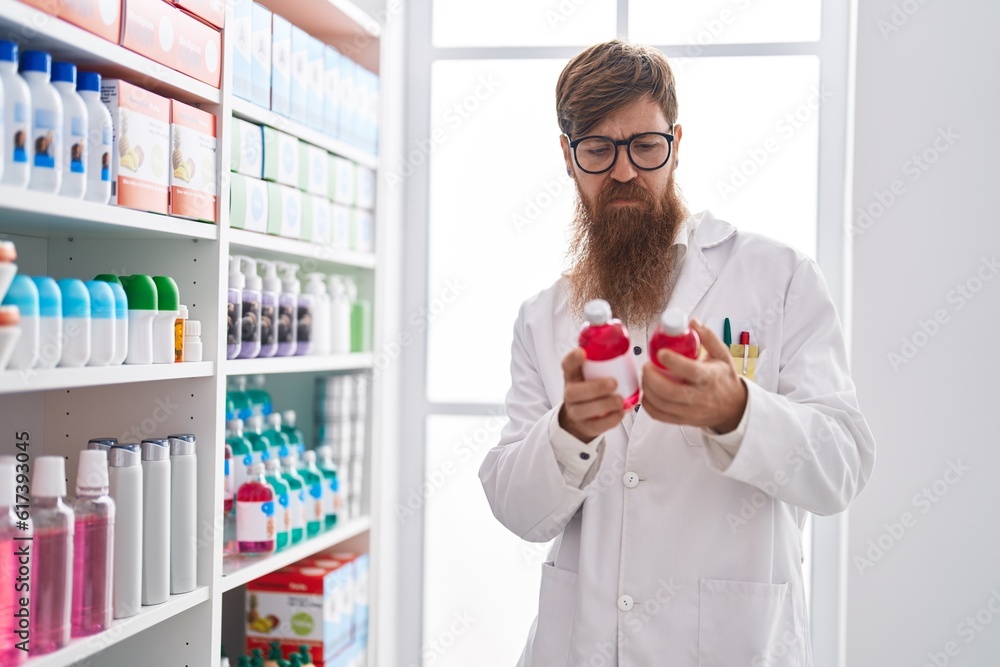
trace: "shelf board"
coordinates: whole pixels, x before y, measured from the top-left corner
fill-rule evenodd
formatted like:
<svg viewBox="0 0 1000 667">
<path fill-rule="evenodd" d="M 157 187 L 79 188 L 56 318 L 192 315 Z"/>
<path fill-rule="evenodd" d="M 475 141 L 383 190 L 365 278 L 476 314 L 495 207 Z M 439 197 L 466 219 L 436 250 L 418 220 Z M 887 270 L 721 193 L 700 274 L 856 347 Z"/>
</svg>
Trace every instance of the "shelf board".
<svg viewBox="0 0 1000 667">
<path fill-rule="evenodd" d="M 171 596 L 165 603 L 153 606 L 144 606 L 138 614 L 132 617 L 114 621 L 108 630 L 92 636 L 71 641 L 66 647 L 52 653 L 30 659 L 23 663 L 23 667 L 64 667 L 73 665 L 110 647 L 193 607 L 209 600 L 209 590 L 206 585 L 189 593 Z"/>
<path fill-rule="evenodd" d="M 242 375 L 334 371 L 367 369 L 372 367 L 374 356 L 370 353 L 352 353 L 341 355 L 315 356 L 302 356 L 228 360 L 224 362 L 225 374 L 229 376 Z"/>
<path fill-rule="evenodd" d="M 232 228 L 229 232 L 230 245 L 254 250 L 265 259 L 285 259 L 289 256 L 302 257 L 320 262 L 374 270 L 376 264 L 375 254 L 348 250 L 337 250 L 310 242 Z"/>
<path fill-rule="evenodd" d="M 264 108 L 234 95 L 232 99 L 233 115 L 248 121 L 269 126 L 296 137 L 304 141 L 373 169 L 378 169 L 378 156 L 370 153 L 331 136 L 295 121 L 287 117 Z"/>
<path fill-rule="evenodd" d="M 370 529 L 370 519 L 366 517 L 352 520 L 328 532 L 302 542 L 281 552 L 263 558 L 237 557 L 227 558 L 224 562 L 224 571 L 221 588 L 225 592 L 244 585 L 269 573 L 335 546 L 365 532 Z"/>
<path fill-rule="evenodd" d="M 209 240 L 218 240 L 218 227 L 214 225 L 99 203 L 65 198 L 45 193 L 0 185 L 0 230 L 6 233 L 45 238 L 75 236 L 97 238 L 174 238 L 181 237 Z"/>
<path fill-rule="evenodd" d="M 54 60 L 66 60 L 84 68 L 97 70 L 109 78 L 122 78 L 155 93 L 187 102 L 218 104 L 222 101 L 220 90 L 151 60 L 31 6 L 17 2 L 5 1 L 0 4 L 0 27 L 4 35 L 22 36 L 22 47 L 52 52 Z"/>
<path fill-rule="evenodd" d="M 39 370 L 7 370 L 0 373 L 0 394 L 67 389 L 95 386 L 211 376 L 214 371 L 214 363 L 209 361 L 174 364 L 130 365 L 102 367 L 62 368 Z"/>
</svg>

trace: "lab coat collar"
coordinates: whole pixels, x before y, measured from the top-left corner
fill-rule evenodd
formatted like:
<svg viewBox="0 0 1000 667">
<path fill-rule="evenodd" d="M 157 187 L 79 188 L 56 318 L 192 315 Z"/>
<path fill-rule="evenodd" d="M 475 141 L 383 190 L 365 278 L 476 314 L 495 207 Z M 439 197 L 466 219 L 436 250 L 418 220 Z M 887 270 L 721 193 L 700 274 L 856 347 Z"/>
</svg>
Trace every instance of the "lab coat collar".
<svg viewBox="0 0 1000 667">
<path fill-rule="evenodd" d="M 688 217 L 685 223 L 690 229 L 690 238 L 681 271 L 668 303 L 668 308 L 678 308 L 689 316 L 718 277 L 718 269 L 706 257 L 703 250 L 717 246 L 735 234 L 736 228 L 724 221 L 716 219 L 708 210 Z"/>
</svg>

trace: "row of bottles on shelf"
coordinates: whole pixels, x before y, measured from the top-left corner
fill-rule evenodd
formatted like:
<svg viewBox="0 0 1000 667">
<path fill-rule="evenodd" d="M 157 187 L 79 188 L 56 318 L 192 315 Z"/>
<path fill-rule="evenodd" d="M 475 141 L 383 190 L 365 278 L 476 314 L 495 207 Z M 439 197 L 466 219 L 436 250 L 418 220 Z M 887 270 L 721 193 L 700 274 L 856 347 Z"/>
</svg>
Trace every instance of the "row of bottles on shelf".
<svg viewBox="0 0 1000 667">
<path fill-rule="evenodd" d="M 299 267 L 292 263 L 262 260 L 240 255 L 229 256 L 229 285 L 227 303 L 227 355 L 228 359 L 338 354 L 371 351 L 371 306 L 369 301 L 359 298 L 357 285 L 351 276 L 310 273 L 304 290 L 298 276 Z M 264 268 L 263 278 L 257 271 L 258 264 Z M 284 275 L 279 279 L 279 268 Z"/>
<path fill-rule="evenodd" d="M 262 649 L 258 648 L 253 649 L 250 655 L 240 655 L 235 666 L 231 662 L 224 654 L 222 660 L 221 667 L 317 667 L 311 657 L 309 647 L 301 644 L 297 651 L 290 653 L 285 657 L 278 642 L 274 641 L 270 645 L 268 654 L 265 659 Z"/>
</svg>

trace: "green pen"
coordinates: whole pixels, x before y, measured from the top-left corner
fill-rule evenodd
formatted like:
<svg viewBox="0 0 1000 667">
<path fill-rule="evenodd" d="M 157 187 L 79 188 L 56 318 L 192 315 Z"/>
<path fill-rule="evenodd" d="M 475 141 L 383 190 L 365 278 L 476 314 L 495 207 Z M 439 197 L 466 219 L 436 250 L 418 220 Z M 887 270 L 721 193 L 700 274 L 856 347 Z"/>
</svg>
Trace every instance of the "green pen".
<svg viewBox="0 0 1000 667">
<path fill-rule="evenodd" d="M 724 324 L 723 341 L 727 347 L 732 344 L 732 340 L 730 319 L 727 317 L 725 320 Z"/>
</svg>

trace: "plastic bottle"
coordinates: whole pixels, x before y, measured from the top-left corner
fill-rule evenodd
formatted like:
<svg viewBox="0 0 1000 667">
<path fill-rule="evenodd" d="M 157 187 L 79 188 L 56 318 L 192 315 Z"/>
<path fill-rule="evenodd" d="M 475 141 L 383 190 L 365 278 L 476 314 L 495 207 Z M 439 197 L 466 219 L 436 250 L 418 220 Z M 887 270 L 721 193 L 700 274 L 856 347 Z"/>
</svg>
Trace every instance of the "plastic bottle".
<svg viewBox="0 0 1000 667">
<path fill-rule="evenodd" d="M 269 651 L 267 660 L 264 661 L 264 667 L 279 667 L 279 661 L 284 661 L 280 646 L 277 641 L 272 641 L 269 646 Z"/>
<path fill-rule="evenodd" d="M 302 667 L 315 667 L 308 646 L 302 645 L 304 646 L 300 646 L 300 651 L 299 655 L 301 656 Z"/>
<path fill-rule="evenodd" d="M 265 268 L 265 274 L 262 280 L 261 315 L 261 348 L 258 356 L 262 358 L 269 358 L 275 356 L 278 350 L 278 341 L 279 325 L 278 314 L 281 286 L 281 282 L 277 275 L 277 268 L 274 262 L 260 260 L 257 262 Z"/>
<path fill-rule="evenodd" d="M 86 104 L 77 92 L 77 68 L 73 63 L 57 62 L 52 65 L 52 84 L 60 95 L 63 108 L 63 144 L 61 160 L 62 173 L 59 195 L 82 200 L 87 190 L 88 136 L 89 116 Z"/>
<path fill-rule="evenodd" d="M 177 285 L 173 278 L 168 276 L 153 276 L 157 291 L 157 313 L 153 323 L 153 364 L 164 364 L 175 363 L 175 325 L 179 310 L 179 297 Z"/>
<path fill-rule="evenodd" d="M 184 355 L 185 323 L 189 316 L 188 307 L 181 303 L 178 307 L 178 312 L 174 321 L 173 334 L 174 358 L 172 363 L 182 363 L 184 360 Z"/>
<path fill-rule="evenodd" d="M 253 414 L 244 421 L 245 429 L 244 435 L 251 444 L 254 455 L 253 459 L 254 463 L 264 463 L 271 458 L 274 449 L 269 437 L 265 437 L 264 432 L 264 416 L 257 414 Z"/>
<path fill-rule="evenodd" d="M 322 498 L 324 518 L 323 529 L 328 530 L 333 528 L 337 520 L 337 475 L 332 471 L 321 468 L 317 463 L 317 453 L 313 450 L 307 450 L 303 455 L 303 468 L 314 474 L 320 479 L 322 487 Z"/>
<path fill-rule="evenodd" d="M 290 541 L 291 521 L 290 496 L 290 489 L 287 483 L 283 480 L 278 472 L 279 468 L 272 464 L 278 462 L 274 459 L 269 459 L 265 464 L 265 478 L 267 482 L 274 490 L 277 504 L 275 510 L 276 551 L 279 551 L 287 547 Z"/>
<path fill-rule="evenodd" d="M 31 132 L 28 138 L 34 148 L 30 179 L 28 188 L 54 194 L 60 191 L 62 177 L 63 123 L 63 106 L 61 96 L 50 82 L 51 66 L 51 54 L 37 51 L 26 51 L 21 54 L 21 75 L 28 84 L 32 102 Z"/>
<path fill-rule="evenodd" d="M 171 471 L 168 440 L 163 439 L 144 439 L 141 445 L 141 463 L 143 478 L 142 604 L 146 606 L 160 604 L 169 599 L 170 589 Z"/>
<path fill-rule="evenodd" d="M 14 554 L 20 543 L 19 538 L 31 536 L 31 532 L 25 529 L 17 528 L 18 519 L 15 513 L 16 495 L 16 460 L 12 457 L 0 457 L 0 576 L 5 583 L 0 588 L 0 665 L 17 665 L 21 663 L 24 652 L 15 647 L 19 640 L 14 633 L 17 629 L 17 620 L 14 615 L 16 608 L 20 608 L 20 594 L 11 583 L 17 580 L 19 564 Z"/>
<path fill-rule="evenodd" d="M 281 413 L 270 413 L 265 419 L 267 425 L 263 430 L 263 437 L 267 442 L 271 458 L 280 458 L 283 452 L 293 447 L 293 443 L 287 434 L 283 431 Z"/>
<path fill-rule="evenodd" d="M 330 318 L 331 342 L 330 353 L 335 354 L 348 354 L 351 350 L 351 302 L 347 292 L 347 287 L 340 275 L 331 275 L 328 280 L 330 299 Z"/>
<path fill-rule="evenodd" d="M 279 459 L 272 458 L 266 462 L 265 467 L 267 474 L 279 478 L 289 487 L 289 544 L 295 544 L 301 541 L 305 535 L 307 523 L 306 492 L 304 480 L 294 471 L 290 472 L 282 466 Z"/>
<path fill-rule="evenodd" d="M 113 292 L 115 300 L 115 309 L 114 324 L 115 328 L 114 347 L 114 354 L 110 365 L 120 365 L 125 362 L 128 353 L 129 333 L 129 315 L 128 300 L 124 289 L 117 275 L 110 274 L 100 274 L 94 279 L 107 283 Z"/>
<path fill-rule="evenodd" d="M 0 301 L 4 297 L 8 289 L 13 278 L 17 273 L 17 252 L 15 244 L 11 241 L 5 240 L 0 240 Z"/>
<path fill-rule="evenodd" d="M 281 431 L 286 434 L 292 447 L 296 449 L 300 455 L 305 451 L 305 444 L 304 435 L 301 429 L 296 426 L 297 416 L 295 410 L 289 409 L 283 412 L 283 423 L 281 427 Z"/>
<path fill-rule="evenodd" d="M 233 467 L 232 471 L 234 488 L 238 489 L 247 479 L 247 469 L 254 461 L 252 443 L 245 437 L 242 420 L 234 419 L 227 422 L 227 434 L 226 443 L 231 447 L 233 455 Z"/>
<path fill-rule="evenodd" d="M 264 555 L 273 553 L 276 549 L 275 506 L 275 494 L 264 478 L 264 465 L 255 462 L 249 467 L 247 481 L 238 488 L 236 504 L 237 544 L 240 555 Z"/>
<path fill-rule="evenodd" d="M 33 522 L 32 561 L 30 588 L 30 654 L 34 657 L 60 649 L 69 642 L 71 635 L 72 572 L 73 562 L 74 512 L 61 499 L 66 495 L 65 460 L 59 456 L 40 456 L 33 463 L 34 469 L 31 490 L 31 517 Z"/>
<path fill-rule="evenodd" d="M 142 583 L 143 513 L 143 480 L 140 445 L 135 443 L 123 443 L 108 449 L 109 483 L 109 492 L 116 505 L 114 536 L 113 616 L 117 619 L 134 616 L 140 611 Z"/>
<path fill-rule="evenodd" d="M 170 462 L 170 594 L 174 595 L 193 591 L 197 583 L 197 471 L 196 440 L 194 434 L 175 434 L 169 436 Z"/>
<path fill-rule="evenodd" d="M 583 364 L 583 376 L 587 380 L 606 377 L 614 378 L 617 382 L 616 393 L 624 397 L 624 408 L 629 409 L 636 405 L 639 399 L 639 389 L 638 376 L 626 327 L 618 319 L 613 319 L 610 305 L 604 299 L 596 299 L 585 303 L 584 312 L 587 322 L 582 328 L 579 339 L 579 346 L 584 349 L 586 359 Z"/>
<path fill-rule="evenodd" d="M 244 420 L 250 417 L 254 413 L 247 390 L 247 376 L 237 376 L 232 379 L 232 388 L 227 394 L 227 399 L 232 401 L 234 409 L 233 411 L 235 416 Z"/>
<path fill-rule="evenodd" d="M 65 278 L 58 281 L 58 285 L 61 292 L 63 310 L 62 325 L 63 347 L 59 367 L 82 367 L 87 365 L 91 352 L 90 294 L 85 284 L 80 280 L 72 278 Z"/>
<path fill-rule="evenodd" d="M 223 534 L 224 541 L 223 550 L 224 555 L 235 553 L 235 536 L 232 524 L 235 495 L 235 491 L 233 471 L 233 455 L 232 446 L 226 442 L 224 446 L 224 479 L 223 512 L 224 529 Z"/>
<path fill-rule="evenodd" d="M 33 143 L 30 139 L 32 111 L 31 96 L 27 83 L 18 73 L 18 47 L 16 43 L 6 40 L 0 40 L 0 82 L 2 82 L 4 103 L 2 145 L 4 156 L 2 170 L 2 184 L 26 189 L 30 180 L 33 157 Z"/>
<path fill-rule="evenodd" d="M 109 284 L 105 282 L 92 280 L 86 283 L 90 298 L 90 325 L 91 325 L 89 366 L 109 366 L 115 357 L 116 347 L 116 325 L 115 314 L 116 302 L 114 294 Z"/>
<path fill-rule="evenodd" d="M 201 325 L 200 321 L 187 319 L 184 324 L 184 356 L 183 361 L 188 362 L 198 362 L 203 360 L 203 344 L 201 338 Z"/>
<path fill-rule="evenodd" d="M 227 304 L 227 359 L 236 359 L 241 350 L 242 338 L 242 292 L 245 287 L 245 278 L 240 269 L 238 260 L 233 256 L 229 256 L 229 274 Z"/>
<path fill-rule="evenodd" d="M 678 382 L 683 382 L 683 379 L 673 374 L 658 361 L 658 351 L 662 349 L 669 349 L 691 359 L 698 359 L 701 346 L 700 339 L 697 333 L 689 327 L 688 321 L 683 312 L 675 308 L 668 308 L 663 313 L 649 343 L 649 357 L 655 365 L 668 377 Z"/>
<path fill-rule="evenodd" d="M 34 368 L 47 369 L 56 367 L 62 357 L 63 343 L 62 316 L 62 295 L 58 285 L 53 278 L 44 276 L 32 277 L 38 291 L 39 297 L 39 355 Z"/>
<path fill-rule="evenodd" d="M 282 289 L 279 299 L 278 320 L 278 349 L 277 356 L 295 356 L 298 346 L 298 302 L 300 287 L 299 282 L 295 277 L 293 270 L 289 276 L 288 264 L 283 263 L 277 263 L 280 270 L 284 272 L 281 283 Z"/>
<path fill-rule="evenodd" d="M 358 295 L 358 288 L 353 278 L 347 276 L 343 278 L 351 307 L 350 320 L 351 324 L 350 345 L 350 352 L 354 353 L 371 351 L 371 329 L 372 325 L 371 304 L 367 299 L 361 299 Z"/>
<path fill-rule="evenodd" d="M 341 514 L 342 500 L 340 489 L 339 471 L 332 457 L 332 447 L 325 445 L 315 449 L 317 466 L 325 475 L 330 493 L 330 504 L 327 508 L 326 525 L 327 530 L 334 528 Z"/>
<path fill-rule="evenodd" d="M 73 506 L 75 520 L 72 613 L 72 637 L 85 637 L 106 630 L 112 621 L 112 597 L 115 506 L 113 499 L 108 495 L 109 483 L 107 456 L 106 451 L 89 449 L 80 451 L 76 485 L 76 496 Z"/>
<path fill-rule="evenodd" d="M 262 281 L 257 272 L 257 262 L 251 258 L 246 256 L 235 256 L 240 265 L 244 278 L 244 287 L 242 291 L 241 336 L 241 342 L 238 358 L 255 358 L 259 355 L 261 347 L 261 317 Z"/>
<path fill-rule="evenodd" d="M 85 198 L 89 201 L 105 204 L 109 202 L 111 194 L 111 167 L 113 132 L 111 115 L 107 108 L 101 101 L 101 77 L 99 73 L 82 71 L 78 73 L 77 92 L 85 104 L 88 116 L 87 137 L 87 159 L 86 168 L 87 180 Z"/>
<path fill-rule="evenodd" d="M 291 289 L 286 288 L 286 292 L 294 292 L 297 296 L 297 307 L 296 311 L 297 317 L 297 340 L 295 356 L 304 356 L 315 353 L 312 345 L 315 316 L 314 308 L 315 298 L 312 294 L 301 292 L 300 282 L 295 275 L 299 267 L 289 264 L 287 268 L 286 276 L 283 280 L 283 285 L 289 284 Z M 292 280 L 288 281 L 290 275 Z"/>
<path fill-rule="evenodd" d="M 6 370 L 9 361 L 17 342 L 21 334 L 19 309 L 15 306 L 8 306 L 0 305 L 0 372 Z"/>
<path fill-rule="evenodd" d="M 87 450 L 98 450 L 104 452 L 106 457 L 109 450 L 119 443 L 116 438 L 107 438 L 104 437 L 100 438 L 93 438 L 88 441 Z"/>
<path fill-rule="evenodd" d="M 15 275 L 2 303 L 3 306 L 16 306 L 20 314 L 20 336 L 16 343 L 8 364 L 8 368 L 14 370 L 26 370 L 34 367 L 39 357 L 39 329 L 40 325 L 39 310 L 39 294 L 34 282 L 27 275 Z"/>
<path fill-rule="evenodd" d="M 272 413 L 273 409 L 273 403 L 270 394 L 264 389 L 266 380 L 264 375 L 259 374 L 250 377 L 249 381 L 244 385 L 245 389 L 245 396 L 250 406 L 251 414 L 258 414 L 266 417 Z"/>
<path fill-rule="evenodd" d="M 288 467 L 297 471 L 304 481 L 306 486 L 307 518 L 307 537 L 312 537 L 320 533 L 325 526 L 324 485 L 324 479 L 319 472 L 304 464 L 300 464 L 297 452 L 290 451 L 287 457 L 282 458 L 282 463 Z M 305 455 L 311 453 L 307 451 Z"/>
<path fill-rule="evenodd" d="M 330 319 L 331 315 L 330 297 L 327 292 L 325 281 L 325 274 L 314 272 L 308 275 L 307 283 L 304 289 L 306 293 L 312 296 L 313 300 L 312 334 L 311 343 L 311 353 L 315 355 L 330 355 L 331 331 Z"/>
<path fill-rule="evenodd" d="M 149 275 L 139 275 L 123 276 L 120 279 L 127 297 L 128 311 L 128 347 L 125 364 L 153 364 L 153 325 L 157 312 L 157 286 Z"/>
</svg>

